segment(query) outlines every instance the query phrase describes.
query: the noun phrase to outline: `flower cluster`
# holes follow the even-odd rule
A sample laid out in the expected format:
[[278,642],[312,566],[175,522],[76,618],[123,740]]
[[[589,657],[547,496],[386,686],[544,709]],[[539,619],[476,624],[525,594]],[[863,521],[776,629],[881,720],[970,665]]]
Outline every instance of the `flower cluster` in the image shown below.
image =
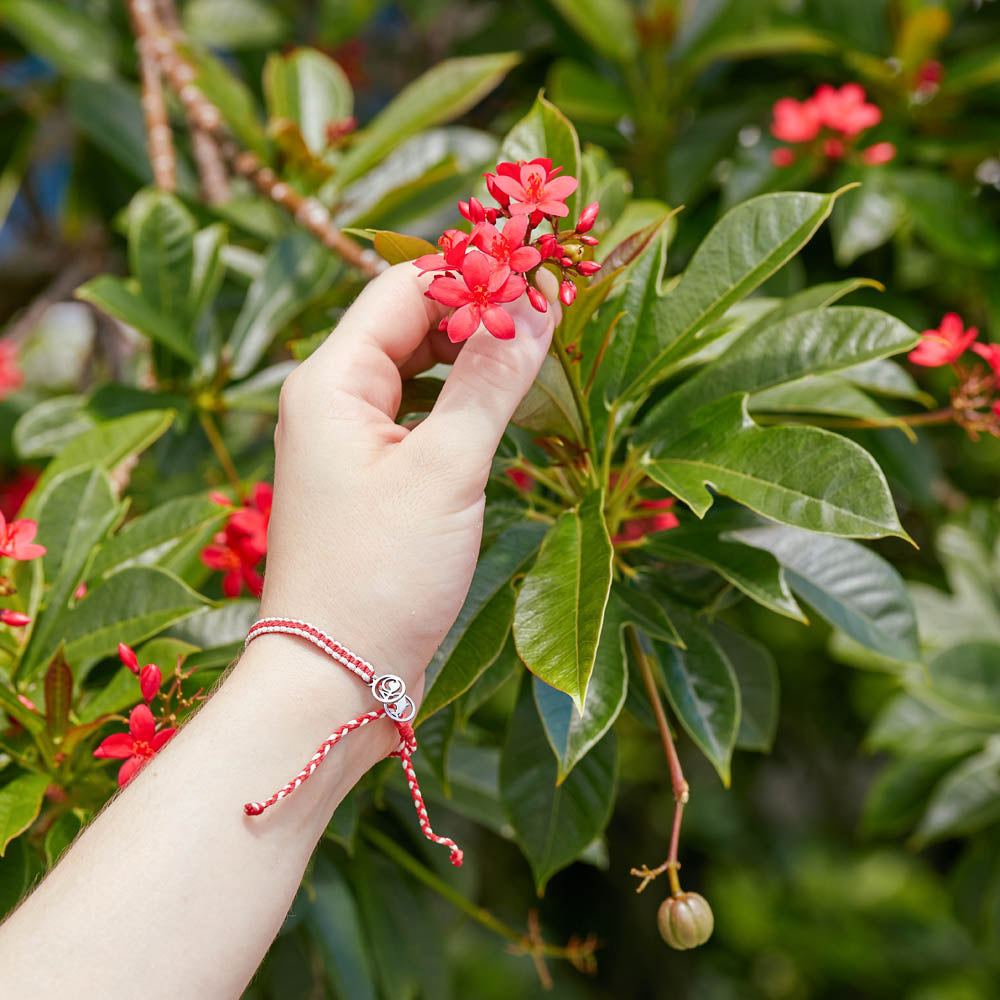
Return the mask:
[[[256,569],[267,553],[267,533],[272,504],[273,491],[271,485],[262,482],[253,485],[248,502],[231,512],[223,530],[214,536],[213,542],[201,551],[201,561],[209,568],[223,573],[222,589],[226,597],[238,597],[245,585],[251,594],[260,598],[264,579]],[[232,502],[223,493],[212,493],[212,499],[223,506],[230,507]]]
[[649,535],[677,527],[679,523],[677,516],[671,510],[675,503],[675,498],[652,500],[640,500],[637,505],[638,511],[650,511],[650,514],[631,518],[624,521],[612,540],[614,544],[638,541]]
[[[819,86],[812,96],[803,101],[788,97],[779,99],[774,105],[771,132],[780,141],[795,144],[796,148],[789,146],[780,147],[771,152],[774,165],[785,167],[795,162],[801,150],[830,159],[844,159],[852,154],[858,135],[881,122],[882,112],[876,105],[866,102],[864,89],[858,83],[849,83],[838,89],[826,84]],[[878,142],[860,151],[860,161],[868,165],[884,164],[894,158],[897,151],[891,142]]]
[[[538,284],[542,262],[549,262],[560,273],[559,300],[568,307],[574,300],[578,290],[573,275],[588,277],[600,270],[600,265],[583,257],[599,241],[590,235],[600,207],[595,201],[583,210],[574,229],[560,231],[558,222],[570,213],[565,203],[578,187],[578,179],[561,173],[547,157],[526,161],[498,163],[495,173],[485,174],[487,188],[498,207],[485,207],[475,196],[458,204],[461,214],[472,224],[470,232],[454,229],[445,231],[438,242],[441,252],[422,256],[413,263],[424,272],[438,272],[425,295],[455,310],[440,323],[452,342],[464,341],[482,325],[497,339],[513,339],[516,332],[513,315],[503,307],[525,295],[538,312],[545,312],[549,305]],[[545,232],[535,233],[536,228],[545,224]],[[496,225],[503,218],[502,230]]]
[[[4,514],[0,510],[0,556],[19,561],[28,561],[41,557],[47,552],[46,547],[34,542],[38,527],[37,522],[27,518],[8,521]],[[30,624],[31,618],[15,609],[0,609],[0,624],[18,628]],[[0,598],[16,594],[16,589],[7,577],[0,575]]]
[[[118,773],[118,785],[123,788],[171,738],[177,731],[178,711],[190,708],[204,697],[201,689],[187,699],[182,696],[181,684],[193,671],[183,672],[180,656],[168,691],[162,691],[163,679],[161,669],[155,664],[139,665],[135,650],[120,642],[118,650],[120,660],[138,678],[143,701],[132,709],[128,718],[128,732],[120,732],[107,736],[92,753],[97,759],[119,759],[123,761]],[[153,715],[152,704],[158,698],[161,704],[159,717]]]
[[[938,328],[923,331],[920,342],[908,356],[912,363],[925,367],[951,366],[959,383],[952,389],[950,417],[974,438],[982,431],[1000,437],[1000,344],[978,342],[979,330],[975,327],[966,328],[962,319],[957,313],[948,313],[942,319]],[[961,358],[969,349],[986,362],[986,368],[980,365],[967,366]]]

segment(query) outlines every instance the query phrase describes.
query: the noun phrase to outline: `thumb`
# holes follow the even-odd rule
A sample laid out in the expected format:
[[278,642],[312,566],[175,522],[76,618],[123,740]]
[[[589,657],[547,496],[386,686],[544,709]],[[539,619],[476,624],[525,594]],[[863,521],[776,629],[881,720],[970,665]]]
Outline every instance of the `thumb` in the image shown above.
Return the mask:
[[515,410],[537,376],[550,345],[554,328],[561,315],[558,305],[550,305],[546,313],[538,313],[524,295],[506,308],[515,321],[516,335],[513,340],[498,340],[482,328],[464,343],[431,413],[409,436],[434,449],[431,454],[446,454],[450,463],[458,463],[464,473],[481,480],[474,488],[481,490],[498,444]]

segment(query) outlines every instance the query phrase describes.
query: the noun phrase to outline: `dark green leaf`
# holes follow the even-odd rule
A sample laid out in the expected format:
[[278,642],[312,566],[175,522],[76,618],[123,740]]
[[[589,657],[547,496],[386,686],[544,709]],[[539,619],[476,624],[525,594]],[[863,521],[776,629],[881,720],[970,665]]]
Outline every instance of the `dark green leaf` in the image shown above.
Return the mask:
[[576,509],[564,512],[546,537],[536,562],[527,575],[517,598],[513,630],[519,656],[529,669],[548,684],[570,695],[579,708],[583,706],[593,666],[611,584],[613,551],[603,516],[603,491],[592,491]]
[[913,839],[919,847],[949,837],[965,836],[1000,820],[1000,742],[993,740],[981,753],[969,758],[951,771],[936,788]]
[[830,221],[836,260],[840,267],[847,267],[858,257],[887,243],[899,228],[905,216],[905,208],[899,195],[893,190],[885,172],[869,169],[865,170],[861,186],[845,192],[835,206]]
[[867,835],[897,837],[913,827],[924,813],[928,800],[941,778],[954,765],[954,758],[936,757],[908,757],[891,762],[880,771],[868,792],[861,821],[861,828]]
[[262,0],[190,0],[183,7],[183,21],[185,30],[190,36],[207,45],[226,49],[263,48],[280,44],[286,37],[287,27],[283,17],[272,5]]
[[561,435],[570,440],[580,440],[582,436],[579,414],[568,379],[559,361],[551,355],[547,355],[537,377],[517,408],[512,418],[514,424],[543,435]]
[[81,822],[78,816],[71,812],[65,812],[49,828],[45,836],[44,847],[48,868],[54,867],[62,854],[72,843],[81,829]]
[[26,459],[51,456],[57,453],[74,437],[94,426],[95,420],[84,408],[85,398],[77,394],[46,399],[34,405],[22,415],[14,426],[12,442],[19,457]]
[[72,702],[73,688],[73,674],[63,654],[60,650],[52,660],[46,672],[44,680],[46,724],[49,735],[58,744],[65,734]]
[[970,715],[995,720],[1000,719],[1000,642],[970,641],[950,647],[932,659],[928,666],[929,692],[936,700],[943,701],[945,709],[952,708]]
[[496,660],[484,671],[472,686],[455,702],[458,726],[464,727],[469,718],[515,677],[520,675],[523,666],[518,655],[511,635]]
[[634,103],[627,93],[602,74],[579,62],[569,59],[559,59],[549,68],[548,89],[553,102],[573,120],[614,126],[623,116],[635,115]]
[[876,717],[866,737],[866,746],[873,750],[886,751],[908,757],[920,756],[925,757],[941,756],[954,758],[982,748],[994,729],[987,723],[977,726],[957,721],[908,693],[900,693],[893,697]]
[[44,774],[24,774],[0,788],[0,857],[3,857],[11,840],[25,831],[36,820],[41,808],[45,791],[50,782],[49,776]]
[[574,861],[603,830],[610,817],[613,804],[616,772],[616,747],[613,733],[608,733],[577,765],[562,783],[556,787],[558,770],[533,700],[526,691],[514,711],[500,763],[500,792],[504,807],[520,845],[531,866],[539,893],[543,893],[551,876]]
[[779,680],[777,666],[771,653],[766,646],[717,621],[710,626],[712,636],[725,655],[733,669],[740,692],[740,723],[736,741],[736,748],[764,752],[771,752],[777,728],[779,711]]
[[639,49],[639,37],[635,26],[633,9],[627,0],[552,0],[554,5],[573,28],[591,45],[603,55],[622,63],[630,63],[636,56]]

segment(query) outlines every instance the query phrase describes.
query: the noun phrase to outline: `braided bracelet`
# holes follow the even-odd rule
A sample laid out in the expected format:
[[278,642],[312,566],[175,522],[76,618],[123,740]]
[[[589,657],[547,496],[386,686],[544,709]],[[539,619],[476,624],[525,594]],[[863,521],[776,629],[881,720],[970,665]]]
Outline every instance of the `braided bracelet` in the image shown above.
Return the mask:
[[400,677],[390,674],[377,675],[371,664],[352,653],[320,629],[301,620],[278,618],[257,620],[250,628],[244,644],[244,648],[255,638],[268,633],[277,633],[297,636],[310,642],[359,677],[370,687],[378,707],[344,724],[324,741],[306,765],[294,778],[264,801],[245,803],[244,810],[248,816],[256,816],[290,794],[312,775],[336,743],[349,733],[383,717],[390,719],[399,731],[400,743],[389,755],[400,758],[422,832],[426,838],[449,848],[451,863],[457,866],[462,864],[463,853],[451,838],[441,837],[433,832],[411,759],[418,746],[411,722],[416,713],[416,706],[405,690],[405,684]]

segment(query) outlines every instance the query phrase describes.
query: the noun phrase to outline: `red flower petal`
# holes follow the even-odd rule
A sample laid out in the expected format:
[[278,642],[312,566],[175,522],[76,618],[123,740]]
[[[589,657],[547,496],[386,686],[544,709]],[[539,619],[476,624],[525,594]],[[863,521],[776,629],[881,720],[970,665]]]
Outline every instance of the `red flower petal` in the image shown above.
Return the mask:
[[503,285],[494,292],[491,297],[494,303],[503,303],[513,301],[523,294],[527,286],[526,280],[519,275],[514,274],[510,274],[507,278]]
[[465,284],[457,279],[451,277],[441,276],[434,279],[426,293],[427,297],[431,298],[447,306],[457,307],[468,303],[470,298],[469,291]]
[[115,733],[105,738],[93,752],[93,756],[97,758],[120,759],[132,756],[133,738],[130,733]]
[[[462,267],[462,274],[469,289],[488,284],[496,269],[495,262],[487,255],[478,250],[471,250],[465,257]],[[465,301],[469,301],[467,296]]]
[[498,306],[492,306],[483,311],[482,316],[483,323],[492,335],[498,339],[507,340],[514,338],[516,332],[513,320],[509,313]]
[[240,595],[243,581],[241,571],[237,568],[225,574],[222,583],[222,588],[224,596],[231,598],[235,598]]
[[154,735],[151,745],[154,752],[158,752],[177,732],[177,728],[167,728],[161,730]]
[[155,729],[155,721],[149,708],[144,704],[139,704],[132,709],[129,720],[129,728],[132,735],[136,740],[142,740],[148,742],[152,739]]
[[[521,272],[529,270],[541,262],[541,255],[538,250],[533,247],[527,246],[521,246],[512,253],[509,258],[509,265],[512,270]],[[527,220],[527,216],[517,216],[516,218]]]
[[497,187],[510,197],[516,200],[521,201],[528,197],[523,185],[514,177],[501,174],[497,176],[496,183]]
[[125,787],[135,776],[142,768],[147,761],[139,757],[130,757],[121,767],[118,773],[118,783],[120,787]]
[[449,319],[447,330],[450,341],[456,343],[468,339],[478,328],[480,321],[480,311],[478,306],[470,304],[457,310]]
[[566,175],[554,178],[545,185],[544,194],[546,200],[556,199],[561,201],[566,199],[575,192],[579,184],[578,178]]

